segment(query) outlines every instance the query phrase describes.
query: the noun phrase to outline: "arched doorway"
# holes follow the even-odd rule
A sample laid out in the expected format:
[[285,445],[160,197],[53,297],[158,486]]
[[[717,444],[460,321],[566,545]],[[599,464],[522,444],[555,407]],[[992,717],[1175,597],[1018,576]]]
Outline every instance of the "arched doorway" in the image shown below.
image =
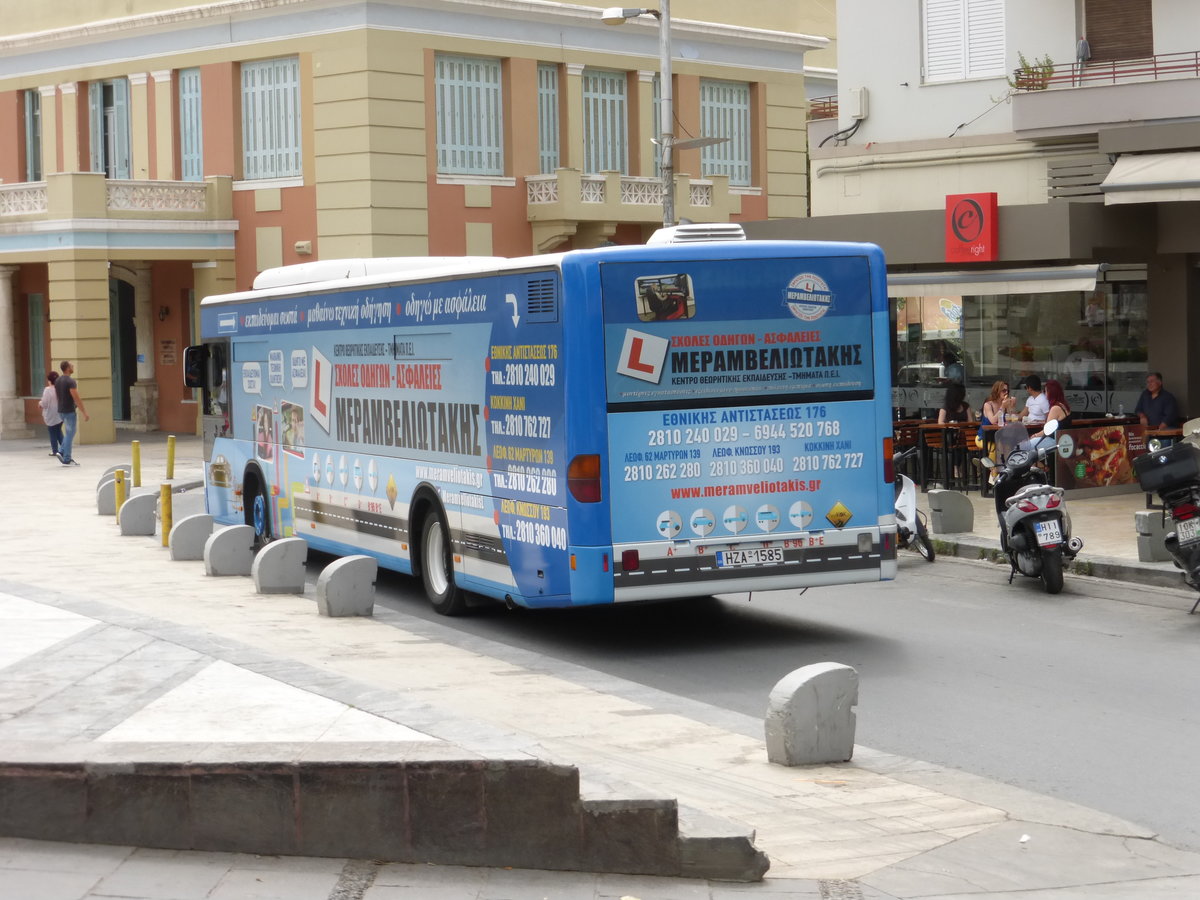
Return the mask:
[[134,289],[132,284],[116,278],[109,278],[109,291],[110,353],[113,371],[112,382],[113,419],[117,422],[128,422],[130,418],[130,388],[137,378],[137,356],[134,317]]

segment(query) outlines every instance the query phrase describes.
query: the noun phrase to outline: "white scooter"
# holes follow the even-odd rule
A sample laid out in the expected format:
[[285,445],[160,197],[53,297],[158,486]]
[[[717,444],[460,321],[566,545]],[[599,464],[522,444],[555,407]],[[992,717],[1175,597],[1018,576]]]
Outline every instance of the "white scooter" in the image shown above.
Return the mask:
[[[1051,420],[1044,425],[1044,436],[1053,440],[1036,449],[1013,449],[998,469],[995,487],[995,501],[1001,532],[1001,546],[1011,563],[1010,584],[1016,573],[1042,579],[1047,593],[1056,594],[1062,590],[1064,557],[1072,560],[1083,547],[1083,540],[1070,534],[1070,520],[1065,508],[1065,489],[1047,484],[1046,475],[1035,465],[1054,453],[1053,436],[1058,428],[1058,421]],[[990,468],[988,459],[983,465]]]
[[900,549],[909,548],[914,549],[930,562],[935,560],[935,552],[925,522],[925,513],[917,508],[917,493],[914,481],[898,471],[899,463],[918,452],[915,446],[893,456],[893,466],[897,469],[894,482],[896,495],[895,504],[895,516],[897,523],[897,544]]

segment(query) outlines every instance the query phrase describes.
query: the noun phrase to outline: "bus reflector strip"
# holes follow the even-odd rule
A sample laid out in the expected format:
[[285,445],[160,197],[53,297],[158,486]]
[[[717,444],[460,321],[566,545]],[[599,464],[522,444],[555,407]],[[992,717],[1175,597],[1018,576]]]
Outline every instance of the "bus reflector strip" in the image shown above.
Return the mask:
[[640,552],[636,549],[622,550],[621,562],[623,571],[634,571],[640,568]]
[[893,441],[892,437],[885,437],[883,440],[883,471],[885,483],[893,483],[895,479],[894,465],[893,460]]

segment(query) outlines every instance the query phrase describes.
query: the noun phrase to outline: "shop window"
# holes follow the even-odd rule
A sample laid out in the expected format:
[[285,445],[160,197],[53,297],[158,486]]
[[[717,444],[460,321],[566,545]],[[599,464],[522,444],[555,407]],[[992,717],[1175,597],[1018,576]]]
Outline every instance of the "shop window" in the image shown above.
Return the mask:
[[606,171],[627,172],[627,126],[626,75],[620,72],[585,69],[582,78],[583,97],[584,169],[585,173],[597,173]]
[[129,90],[127,78],[89,82],[90,159],[91,171],[104,173],[107,178],[127,180],[131,177]]
[[502,95],[501,65],[498,59],[467,57],[437,54],[435,62],[437,168],[439,173],[500,176],[504,173]]
[[701,134],[708,137],[723,138],[720,143],[705,147],[701,151],[702,171],[704,175],[720,174],[728,176],[730,185],[747,186],[751,185],[751,169],[750,86],[746,83],[702,79],[700,85],[701,117]]
[[300,177],[302,172],[299,60],[297,56],[246,63],[241,64],[243,165],[243,178],[249,180]]
[[25,181],[37,182],[42,180],[42,136],[41,113],[41,93],[37,90],[26,90],[24,94],[25,166]]
[[203,181],[203,125],[200,69],[196,68],[180,70],[177,74],[181,178],[185,181]]
[[1133,409],[1144,384],[1145,374],[1154,364],[1147,357],[1147,296],[1144,266],[1122,270],[1115,266],[1092,291],[1000,295],[903,298],[895,301],[894,385],[896,406],[913,415],[928,415],[937,411],[949,381],[962,377],[972,404],[978,410],[994,381],[1006,380],[1019,398],[1024,396],[1018,389],[1029,375],[1036,374],[1043,382],[1052,378],[1061,381],[1073,411],[1095,415]]
[[928,83],[1005,75],[1005,17],[1003,0],[925,0],[923,13],[924,63],[924,81]]
[[538,123],[540,172],[544,174],[553,173],[560,165],[559,71],[558,65],[542,63],[538,67]]

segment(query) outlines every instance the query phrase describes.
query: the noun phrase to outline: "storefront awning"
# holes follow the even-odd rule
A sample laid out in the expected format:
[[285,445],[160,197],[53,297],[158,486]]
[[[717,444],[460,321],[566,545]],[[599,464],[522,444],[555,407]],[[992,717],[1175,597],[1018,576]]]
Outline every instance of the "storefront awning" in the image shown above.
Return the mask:
[[997,270],[991,271],[960,271],[897,273],[888,273],[888,297],[907,297],[949,295],[985,295],[1038,293],[1094,290],[1101,264]]
[[1177,152],[1161,154],[1122,155],[1118,158],[1100,186],[1106,205],[1136,203],[1192,201],[1200,200],[1200,152]]

